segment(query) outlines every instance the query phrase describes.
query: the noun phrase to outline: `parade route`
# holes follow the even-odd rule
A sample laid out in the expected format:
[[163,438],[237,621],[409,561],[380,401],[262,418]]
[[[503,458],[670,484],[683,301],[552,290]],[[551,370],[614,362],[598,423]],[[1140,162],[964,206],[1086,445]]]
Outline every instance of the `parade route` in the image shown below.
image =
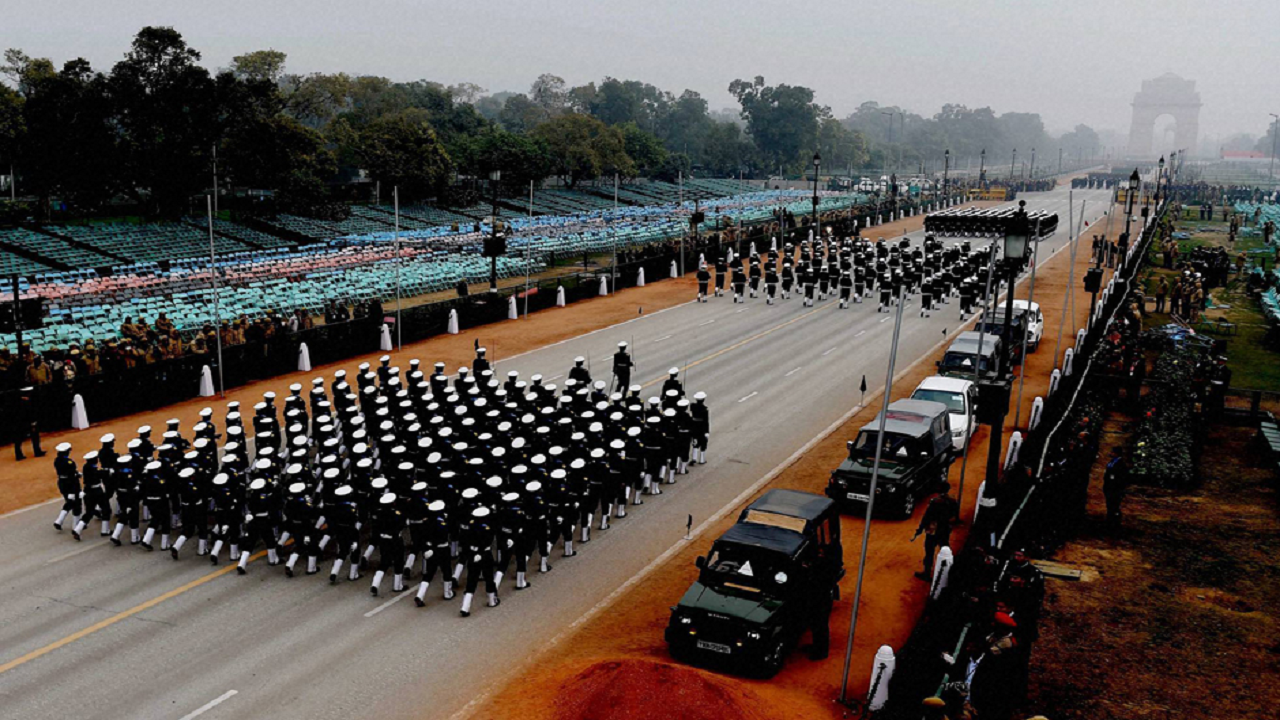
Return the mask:
[[[325,575],[290,579],[256,558],[247,577],[236,577],[229,566],[213,567],[190,551],[176,564],[165,553],[109,547],[92,525],[81,547],[51,529],[52,504],[0,517],[0,541],[10,548],[0,566],[0,697],[10,717],[53,718],[81,706],[93,717],[242,718],[448,717],[468,707],[545,647],[644,582],[646,572],[691,544],[683,538],[692,515],[694,546],[708,542],[698,535],[802,454],[803,450],[875,397],[883,383],[893,325],[870,299],[843,311],[832,297],[809,309],[795,296],[770,307],[760,298],[736,306],[728,296],[703,304],[684,302],[508,358],[497,348],[496,375],[517,369],[524,379],[539,372],[555,383],[579,355],[592,359],[593,378],[608,380],[608,359],[620,341],[630,342],[637,368],[632,381],[650,388],[679,367],[687,392],[706,391],[711,412],[710,460],[599,533],[572,559],[555,559],[550,574],[529,573],[533,588],[517,593],[506,583],[501,608],[477,607],[471,619],[458,618],[458,601],[444,602],[434,583],[425,610],[402,601],[410,593],[370,598],[367,580],[330,587]],[[962,329],[955,300],[921,319],[917,301],[905,310],[898,364],[901,369],[931,354]],[[1026,194],[1027,208],[1059,212],[1060,230],[1040,246],[1041,264],[1067,246],[1067,191]],[[1089,201],[1085,219],[1093,225],[1108,208],[1108,191],[1082,191],[1074,199]],[[483,326],[451,340],[460,354],[487,334]],[[76,456],[96,446],[97,430],[78,433]],[[257,384],[284,394],[289,379]],[[163,410],[149,414],[156,427],[168,416]],[[693,293],[686,279],[669,284]],[[865,374],[868,389],[865,399],[858,388]],[[209,403],[220,421],[221,403]],[[609,301],[625,304],[625,291]],[[438,359],[422,355],[424,367]],[[854,561],[847,544],[846,567]]]

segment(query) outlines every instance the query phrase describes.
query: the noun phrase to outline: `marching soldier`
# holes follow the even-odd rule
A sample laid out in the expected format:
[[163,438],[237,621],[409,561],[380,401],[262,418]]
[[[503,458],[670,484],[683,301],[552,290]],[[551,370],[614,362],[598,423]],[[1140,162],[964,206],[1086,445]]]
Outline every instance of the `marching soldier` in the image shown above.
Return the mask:
[[472,365],[472,370],[475,377],[480,377],[483,372],[487,370],[491,370],[491,364],[486,358],[487,349],[483,347],[476,348],[476,355]]
[[694,459],[697,464],[706,464],[706,457],[705,452],[708,445],[710,428],[709,423],[709,411],[705,403],[706,396],[705,392],[699,392],[694,395],[694,402],[689,409],[691,424],[692,439],[694,450]]
[[110,521],[112,513],[108,490],[109,472],[100,465],[99,451],[91,451],[84,455],[83,475],[84,513],[73,528],[72,535],[77,540],[81,540],[81,534],[90,521],[96,518],[100,520],[101,526],[100,536],[110,536]]
[[499,556],[494,577],[494,586],[500,588],[501,581],[514,556],[516,567],[516,590],[522,590],[529,586],[526,580],[527,564],[532,545],[530,537],[534,530],[530,525],[529,518],[521,502],[521,495],[516,492],[510,492],[503,495],[501,499],[502,504],[497,515],[497,543]]
[[237,571],[241,576],[247,573],[247,565],[256,544],[260,539],[267,550],[269,566],[279,565],[278,550],[278,540],[273,529],[279,525],[279,513],[274,490],[264,478],[256,478],[249,486],[245,502],[245,516],[244,545],[241,550]]
[[750,295],[751,298],[757,298],[761,279],[761,269],[758,256],[752,256],[749,269]]
[[326,517],[335,545],[335,558],[329,578],[330,584],[336,584],[344,562],[350,565],[348,580],[353,581],[360,579],[359,566],[359,531],[360,525],[357,499],[353,488],[349,485],[341,485],[334,490],[333,505],[326,505]]
[[134,546],[140,542],[141,536],[139,529],[140,509],[140,482],[132,453],[127,453],[116,458],[116,466],[112,476],[115,486],[116,499],[119,505],[116,525],[110,538],[117,547],[121,545],[120,537],[126,524],[130,530],[130,541]]
[[[73,519],[73,528],[79,526],[82,509],[82,495],[80,477],[75,461],[70,458],[71,444],[67,443],[60,443],[56,448],[56,457],[54,463],[58,489],[63,501],[60,511],[54,523],[55,530],[61,531],[65,519],[70,514]],[[78,541],[79,535],[77,530],[73,534]]]
[[853,281],[850,272],[846,271],[839,277],[839,289],[840,301],[839,305],[841,309],[847,309],[853,292]]
[[745,298],[747,278],[740,265],[735,262],[732,275],[732,283],[734,295],[734,303],[741,303],[745,302]]
[[[473,597],[479,583],[483,579],[488,597],[488,607],[497,607],[500,603],[494,578],[494,560],[492,549],[494,538],[489,509],[482,506],[474,509],[463,531],[463,548],[465,570],[467,579],[460,611],[461,617],[470,617]],[[455,576],[454,581],[457,582],[459,578]]]
[[149,552],[153,550],[152,540],[159,529],[161,537],[161,550],[168,550],[172,525],[172,516],[170,495],[173,489],[169,476],[172,470],[160,461],[152,461],[146,465],[142,480],[142,501],[150,516],[148,528],[141,542],[142,546]]
[[725,254],[716,260],[715,269],[715,283],[714,292],[716,297],[721,297],[727,284],[728,263]]
[[422,527],[425,537],[423,548],[423,571],[422,578],[414,603],[419,607],[424,607],[426,593],[437,572],[441,574],[443,581],[443,598],[448,601],[454,597],[453,579],[450,574],[451,556],[450,534],[452,529],[446,504],[443,500],[436,500],[427,505],[427,513]]
[[613,357],[613,374],[616,381],[616,387],[620,392],[625,392],[630,384],[631,374],[635,364],[627,350],[629,346],[625,340],[618,343],[618,350]]
[[701,263],[697,271],[696,276],[698,287],[697,302],[701,303],[707,301],[708,287],[711,277],[709,272],[705,263]]
[[404,591],[403,578],[403,567],[405,559],[405,549],[403,535],[405,527],[404,516],[396,506],[397,496],[389,491],[381,496],[371,518],[372,532],[378,546],[380,557],[379,569],[374,574],[370,588],[371,595],[377,598],[381,581],[388,571],[393,572],[393,592],[398,593]]
[[205,484],[207,476],[200,468],[188,466],[179,471],[177,490],[182,521],[182,527],[179,536],[170,549],[171,556],[175,561],[179,559],[179,553],[189,537],[195,536],[198,540],[197,556],[202,556],[206,554],[209,534],[208,519],[208,493]]
[[574,366],[568,374],[568,379],[574,380],[576,384],[585,386],[589,385],[591,381],[591,377],[589,369],[585,365],[585,357],[579,356],[574,359]]
[[779,278],[774,264],[770,263],[767,267],[765,276],[766,302],[769,305],[773,305],[776,299],[778,283]]
[[305,573],[311,575],[318,572],[318,563],[320,552],[318,545],[318,510],[314,505],[305,482],[295,482],[289,485],[284,505],[284,517],[286,532],[295,539],[294,548],[285,564],[285,572],[288,577],[294,577],[294,567],[303,553],[307,554],[307,567]]
[[684,396],[684,390],[679,378],[680,369],[676,367],[669,368],[669,376],[664,382],[662,386],[662,392],[665,397],[669,390],[675,390],[679,396]]
[[214,521],[214,543],[210,552],[210,563],[216,565],[218,561],[218,556],[224,544],[229,545],[229,559],[233,562],[238,561],[241,556],[239,547],[243,520],[242,505],[243,489],[240,485],[240,478],[233,473],[220,473],[212,480],[211,504]]

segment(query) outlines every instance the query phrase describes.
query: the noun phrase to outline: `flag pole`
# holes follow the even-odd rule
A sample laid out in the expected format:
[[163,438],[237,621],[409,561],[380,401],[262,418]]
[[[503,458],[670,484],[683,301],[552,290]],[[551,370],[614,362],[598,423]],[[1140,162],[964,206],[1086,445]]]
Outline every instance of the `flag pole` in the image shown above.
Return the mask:
[[213,222],[212,196],[206,196],[211,265],[211,281],[213,285],[214,303],[214,329],[216,342],[220,395],[225,400],[225,390],[220,321],[220,308],[219,287],[217,277],[216,249],[215,244]]

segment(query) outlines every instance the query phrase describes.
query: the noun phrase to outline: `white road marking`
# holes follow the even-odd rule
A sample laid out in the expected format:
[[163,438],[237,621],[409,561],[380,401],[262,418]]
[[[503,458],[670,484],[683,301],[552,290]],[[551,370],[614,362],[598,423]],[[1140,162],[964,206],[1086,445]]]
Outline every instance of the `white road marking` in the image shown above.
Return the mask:
[[[53,564],[97,548],[106,546],[106,543],[91,543],[77,549],[53,558],[46,561],[45,565]],[[87,526],[85,530],[90,530]]]
[[794,374],[802,369],[802,367],[797,367],[792,370],[788,372],[784,375],[784,377],[788,377]]
[[736,311],[735,310],[735,314],[737,314],[742,312],[747,308],[743,308]]
[[699,326],[703,326],[711,324],[716,322],[715,318],[711,320],[709,320],[699,324]]
[[860,336],[866,333],[866,330],[860,330],[855,336],[855,338]]
[[410,596],[412,594],[407,590],[400,593],[386,602],[363,615],[366,619],[376,615],[392,605]]
[[51,499],[8,512],[0,515],[0,519],[6,518],[27,512],[28,511],[54,503],[62,501],[62,497]]
[[181,720],[191,720],[212,709],[223,702],[238,694],[237,690],[230,690],[192,712],[179,719]]
[[661,342],[665,340],[669,339],[673,337],[673,335],[669,334],[665,336],[664,336],[653,341],[655,343]]
[[833,347],[822,353],[824,357],[835,351],[836,349],[837,348]]
[[558,374],[548,379],[548,382],[553,381],[562,377],[563,377],[563,374]]
[[879,321],[882,325],[885,321],[886,322],[891,319],[891,317],[887,317],[882,319]]
[[741,403],[757,395],[758,395],[758,391],[754,391],[736,402]]

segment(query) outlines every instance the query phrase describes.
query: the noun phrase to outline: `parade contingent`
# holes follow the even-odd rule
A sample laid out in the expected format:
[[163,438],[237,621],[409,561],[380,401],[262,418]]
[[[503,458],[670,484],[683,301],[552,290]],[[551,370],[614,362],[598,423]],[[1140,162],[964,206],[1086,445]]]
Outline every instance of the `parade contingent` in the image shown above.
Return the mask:
[[329,583],[360,580],[363,571],[375,568],[369,589],[377,597],[388,575],[397,594],[417,574],[416,605],[425,607],[431,585],[437,582],[446,601],[461,593],[460,615],[469,617],[475,593],[483,583],[488,607],[498,606],[501,585],[514,565],[514,589],[528,589],[530,563],[546,574],[558,544],[561,558],[573,557],[596,529],[602,531],[685,474],[691,464],[705,464],[711,422],[704,392],[687,396],[677,367],[670,370],[657,395],[642,398],[645,386],[630,383],[634,364],[625,341],[618,343],[612,380],[593,379],[582,357],[577,359],[562,387],[511,371],[501,383],[481,347],[471,367],[460,367],[451,381],[440,362],[427,374],[414,359],[406,376],[384,355],[376,369],[362,363],[351,387],[343,369],[327,384],[318,376],[308,389],[294,383],[278,408],[272,391],[243,416],[239,402],[230,402],[220,429],[211,408],[203,409],[189,439],[174,419],[158,434],[146,425],[120,449],[110,433],[77,464],[70,443],[58,445],[54,465],[62,505],[53,526],[80,541],[94,523],[109,542],[167,551],[175,561],[193,553],[216,565],[225,559],[246,575],[253,551],[264,548],[269,566],[283,565],[285,575],[316,574],[329,562]]
[[908,239],[867,241],[857,233],[839,240],[828,229],[826,234],[795,243],[787,242],[780,252],[776,237],[771,240],[769,249],[762,257],[752,242],[748,256],[735,257],[731,248],[714,261],[714,276],[704,257],[697,272],[698,302],[707,302],[710,298],[731,295],[735,304],[763,296],[769,306],[796,294],[807,308],[829,298],[837,299],[841,310],[865,301],[876,302],[878,312],[890,312],[902,296],[909,302],[918,294],[920,317],[929,317],[954,298],[958,301],[958,319],[968,319],[1000,283],[991,288],[989,274],[995,258],[995,248],[987,242],[977,247],[968,239],[946,245],[931,234],[914,247]]

